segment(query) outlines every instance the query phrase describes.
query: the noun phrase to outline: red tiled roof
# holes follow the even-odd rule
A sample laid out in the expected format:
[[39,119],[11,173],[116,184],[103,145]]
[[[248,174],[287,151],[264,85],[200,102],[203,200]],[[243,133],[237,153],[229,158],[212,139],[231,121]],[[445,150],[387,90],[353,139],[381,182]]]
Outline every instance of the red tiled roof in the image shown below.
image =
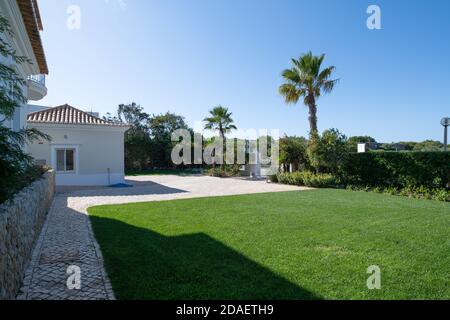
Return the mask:
[[55,107],[28,114],[27,117],[27,122],[32,123],[62,124],[75,125],[89,125],[112,126],[127,126],[123,124],[118,124],[101,119],[92,115],[88,113],[75,108],[69,105],[65,104],[65,105]]

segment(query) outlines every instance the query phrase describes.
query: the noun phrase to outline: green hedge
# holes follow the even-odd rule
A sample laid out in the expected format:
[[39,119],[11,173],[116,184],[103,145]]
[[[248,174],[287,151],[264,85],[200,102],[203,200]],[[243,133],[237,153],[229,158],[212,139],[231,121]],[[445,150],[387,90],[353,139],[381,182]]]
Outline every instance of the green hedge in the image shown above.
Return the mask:
[[336,180],[334,176],[330,174],[317,174],[306,171],[302,172],[286,173],[279,173],[276,178],[276,181],[283,184],[288,184],[293,185],[313,187],[328,187],[336,185]]
[[348,184],[370,186],[387,186],[403,188],[409,186],[424,186],[430,188],[445,188],[450,181],[450,152],[371,152],[357,154],[355,153],[349,154],[340,169],[339,177],[343,183]]

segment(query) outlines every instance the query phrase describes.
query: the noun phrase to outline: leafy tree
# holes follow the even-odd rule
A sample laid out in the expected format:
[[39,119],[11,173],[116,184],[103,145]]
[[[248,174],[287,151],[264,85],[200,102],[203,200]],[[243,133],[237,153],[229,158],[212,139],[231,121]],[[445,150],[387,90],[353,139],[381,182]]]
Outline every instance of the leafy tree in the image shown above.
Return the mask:
[[289,104],[296,104],[302,97],[304,103],[309,109],[310,135],[318,134],[317,117],[317,99],[324,93],[330,93],[333,89],[339,80],[331,78],[335,70],[334,66],[321,69],[325,55],[315,56],[310,52],[303,55],[298,59],[292,59],[292,67],[283,71],[282,76],[286,82],[279,89],[280,94],[285,98],[285,102]]
[[[26,178],[32,169],[32,157],[26,154],[23,149],[25,144],[36,139],[50,140],[49,136],[35,129],[22,129],[15,131],[4,126],[4,122],[13,118],[15,110],[23,106],[27,101],[22,88],[26,86],[26,81],[16,71],[14,67],[1,63],[0,68],[0,114],[3,118],[0,122],[0,203],[7,199],[17,190],[24,186],[29,182]],[[14,63],[19,64],[26,62],[31,63],[26,57],[18,56],[15,51],[5,39],[2,35],[14,36],[7,19],[0,15],[0,54]]]
[[[234,120],[231,118],[232,114],[228,109],[219,105],[219,106],[215,107],[209,111],[210,116],[204,119],[205,125],[204,127],[206,130],[217,131],[219,132],[220,138],[222,138],[225,144],[225,138],[226,134],[238,128],[233,124]],[[224,161],[222,161],[221,167],[221,171],[224,172]]]
[[413,151],[442,151],[444,146],[442,142],[430,140],[427,140],[416,144],[413,149]]
[[288,171],[291,164],[293,165],[293,169],[294,171],[307,169],[309,167],[309,163],[306,151],[308,145],[308,141],[305,138],[301,137],[292,136],[290,137],[286,135],[279,140],[280,146],[280,163],[283,167],[284,171]]
[[150,132],[151,141],[150,154],[151,164],[156,167],[172,167],[173,165],[171,158],[171,152],[175,143],[172,142],[171,138],[171,134],[178,129],[185,129],[191,131],[191,137],[194,131],[186,124],[184,117],[168,112],[166,114],[154,115],[149,119],[148,125]]
[[349,151],[350,152],[356,152],[357,150],[357,145],[360,143],[375,143],[377,142],[375,138],[368,136],[353,136],[348,139],[347,143]]
[[408,141],[406,142],[401,142],[399,143],[405,146],[405,150],[408,151],[412,151],[417,144],[417,142]]
[[348,153],[347,142],[347,137],[338,130],[336,129],[330,129],[323,132],[322,136],[316,135],[309,142],[307,152],[311,165],[315,168],[317,172],[336,173]]
[[137,169],[142,170],[148,166],[151,143],[148,124],[150,116],[146,113],[144,111],[142,107],[134,102],[130,104],[121,104],[118,106],[117,115],[113,116],[108,113],[103,119],[117,123],[124,123],[130,125],[131,127],[125,134],[125,165],[126,169],[131,170]]
[[165,114],[149,116],[141,106],[133,102],[130,104],[123,104],[119,105],[116,115],[107,114],[104,119],[112,122],[129,124],[132,127],[126,132],[125,139],[125,161],[127,170],[142,170],[155,167],[164,168],[172,167],[171,154],[173,146],[171,139],[171,133],[178,129],[187,129],[192,131],[185,122],[183,117],[169,112]]

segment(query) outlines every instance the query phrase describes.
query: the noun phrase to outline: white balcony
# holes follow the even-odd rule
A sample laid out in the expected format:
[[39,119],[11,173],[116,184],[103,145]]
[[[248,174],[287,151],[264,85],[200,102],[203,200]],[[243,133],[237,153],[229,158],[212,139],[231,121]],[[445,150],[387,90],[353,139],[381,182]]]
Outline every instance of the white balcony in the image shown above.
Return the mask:
[[35,75],[29,76],[27,81],[28,85],[28,100],[34,101],[38,101],[44,98],[47,94],[47,89],[45,83],[45,75],[41,74],[37,75]]

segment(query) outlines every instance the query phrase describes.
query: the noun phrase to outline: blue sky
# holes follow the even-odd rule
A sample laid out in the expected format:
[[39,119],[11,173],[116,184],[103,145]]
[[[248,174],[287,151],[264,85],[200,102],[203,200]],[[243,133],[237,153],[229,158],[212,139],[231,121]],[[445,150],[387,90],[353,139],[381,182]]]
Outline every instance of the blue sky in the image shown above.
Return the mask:
[[[319,129],[338,128],[347,135],[370,135],[383,142],[433,139],[442,140],[443,130],[439,123],[442,116],[450,116],[450,1],[385,1],[343,0],[339,1],[229,0],[39,0],[44,25],[43,40],[50,71],[47,83],[49,94],[40,104],[52,106],[67,103],[85,110],[93,110],[101,113],[114,112],[120,103],[138,102],[150,114],[170,111],[184,116],[191,126],[204,118],[211,107],[221,104],[230,108],[238,127],[245,129],[276,128],[290,135],[308,135],[307,109],[301,104],[288,107],[278,93],[278,87],[282,82],[280,71],[290,66],[290,59],[310,50],[315,54],[326,53],[325,65],[337,66],[336,77],[342,79],[334,92],[318,101]],[[382,13],[382,30],[367,30],[367,7],[371,4],[379,5]],[[81,8],[81,30],[71,30],[66,27],[68,16],[66,10],[72,4]]]

